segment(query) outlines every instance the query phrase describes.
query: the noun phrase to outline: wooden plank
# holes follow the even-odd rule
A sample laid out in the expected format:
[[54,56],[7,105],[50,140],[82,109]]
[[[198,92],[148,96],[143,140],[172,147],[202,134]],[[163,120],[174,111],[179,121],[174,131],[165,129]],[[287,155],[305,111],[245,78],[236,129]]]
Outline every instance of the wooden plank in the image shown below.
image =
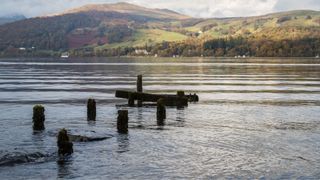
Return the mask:
[[188,104],[188,97],[180,97],[176,95],[170,95],[152,94],[136,92],[133,92],[117,90],[114,97],[128,99],[129,97],[129,96],[136,100],[139,100],[147,102],[157,102],[160,98],[164,99],[164,101],[165,105],[170,106],[187,106]]
[[[143,101],[150,102],[157,102],[158,99],[167,97],[168,98],[176,98],[180,96],[176,95],[160,94],[155,94],[143,93],[120,90],[117,90],[116,93],[115,97],[120,98],[129,99],[129,95],[131,93],[132,95],[132,92],[135,99],[136,100],[140,98],[142,98]],[[183,97],[186,97],[189,101],[190,102],[198,102],[199,100],[199,99],[198,95],[194,94],[190,94]],[[142,95],[139,95],[140,94]]]

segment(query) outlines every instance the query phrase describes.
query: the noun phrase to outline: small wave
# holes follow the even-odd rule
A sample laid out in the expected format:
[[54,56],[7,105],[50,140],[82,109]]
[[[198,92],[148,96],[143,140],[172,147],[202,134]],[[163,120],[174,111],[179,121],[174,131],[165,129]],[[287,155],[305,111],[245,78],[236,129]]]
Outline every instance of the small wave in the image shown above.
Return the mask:
[[29,153],[18,152],[14,152],[12,153],[8,153],[3,155],[0,159],[0,167],[3,166],[13,166],[19,164],[29,163],[34,162],[43,162],[47,161],[50,157],[54,157],[54,154],[44,153],[39,152]]
[[284,122],[286,123],[273,124],[269,125],[271,124],[266,125],[270,128],[272,128],[280,130],[314,130],[318,128],[319,127],[318,123],[314,122],[315,123],[311,123],[295,122]]
[[[67,104],[78,105],[82,105],[86,103],[87,99],[65,99],[47,100],[41,99],[43,100],[0,100],[0,103],[3,104],[19,104],[17,105],[26,104],[47,104]],[[111,104],[123,102],[123,100],[119,99],[96,99],[96,101],[98,101],[100,105],[109,104]]]
[[209,105],[212,104],[224,104],[243,105],[253,105],[253,106],[257,105],[276,106],[320,106],[320,101],[316,100],[290,100],[286,101],[272,100],[236,100],[220,99],[217,99],[213,100],[207,100],[201,101],[201,103]]
[[[70,141],[75,142],[88,142],[101,141],[112,138],[113,136],[114,135],[108,134],[104,134],[98,133],[95,131],[85,131],[81,130],[79,133],[77,130],[68,130],[72,133],[68,134]],[[50,131],[49,130],[48,135],[52,137],[57,137],[58,133],[59,130],[53,130],[55,131]]]

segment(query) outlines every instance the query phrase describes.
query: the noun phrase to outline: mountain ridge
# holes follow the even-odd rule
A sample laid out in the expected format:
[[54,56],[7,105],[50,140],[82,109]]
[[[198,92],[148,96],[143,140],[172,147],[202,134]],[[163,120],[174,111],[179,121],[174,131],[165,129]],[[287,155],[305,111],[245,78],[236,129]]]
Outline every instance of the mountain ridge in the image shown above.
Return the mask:
[[84,12],[96,11],[105,12],[115,12],[131,14],[145,16],[160,18],[167,19],[178,19],[178,20],[191,18],[189,16],[183,15],[174,11],[166,9],[153,9],[147,8],[133,4],[128,3],[124,2],[118,2],[120,3],[110,4],[89,4],[76,8],[67,11],[61,14],[66,14]]
[[23,15],[19,14],[14,14],[16,15],[12,15],[0,17],[0,25],[1,25],[5,24],[10,23],[21,20],[25,19],[27,18]]
[[157,44],[164,42],[180,42],[197,44],[202,47],[201,43],[214,39],[229,38],[235,38],[239,37],[253,39],[263,39],[276,41],[291,40],[297,40],[305,38],[320,38],[320,12],[309,10],[299,10],[275,13],[257,16],[247,17],[213,18],[194,18],[166,9],[151,9],[127,3],[118,3],[114,4],[91,4],[69,10],[53,16],[37,17],[7,24],[0,26],[0,34],[4,34],[0,39],[0,52],[8,52],[15,48],[24,47],[28,48],[33,47],[38,50],[62,52],[60,51],[70,51],[74,49],[89,49],[93,52],[99,52],[116,48],[140,48],[146,46],[157,46]]

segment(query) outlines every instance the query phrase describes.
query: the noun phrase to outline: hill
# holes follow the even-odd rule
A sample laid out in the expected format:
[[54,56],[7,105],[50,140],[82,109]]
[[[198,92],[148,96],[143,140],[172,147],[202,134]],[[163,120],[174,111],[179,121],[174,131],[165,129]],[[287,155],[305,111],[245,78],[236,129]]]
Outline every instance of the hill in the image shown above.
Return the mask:
[[22,15],[11,15],[13,16],[8,16],[0,17],[0,25],[3,25],[4,24],[13,22],[21,20],[26,19],[26,17]]
[[86,5],[82,7],[70,10],[63,13],[64,14],[77,13],[94,11],[105,12],[115,12],[128,14],[136,16],[141,16],[150,18],[161,19],[186,19],[190,18],[190,17],[165,9],[150,9],[143,7],[123,2],[119,3],[113,4],[92,4]]
[[33,18],[18,22],[0,26],[0,34],[6,35],[0,37],[0,51],[4,51],[8,48],[15,47],[35,47],[39,49],[57,51],[83,47],[86,46],[94,46],[101,45],[124,42],[133,37],[137,37],[136,34],[144,31],[139,31],[139,29],[145,29],[149,28],[148,22],[157,24],[162,23],[171,23],[169,22],[190,18],[168,10],[153,9],[149,9],[125,3],[118,3],[116,4],[89,5],[68,11],[58,15]]
[[282,32],[284,30],[295,29],[299,31],[299,29],[304,29],[308,32],[310,28],[312,32],[314,28],[319,29],[320,25],[320,11],[312,11],[304,10],[302,11],[293,11],[270,14],[262,16],[250,17],[231,18],[219,19],[210,19],[204,20],[200,22],[193,26],[187,27],[188,30],[195,32],[202,31],[206,35],[212,36],[214,38],[229,36],[234,36],[238,35],[245,36],[251,35],[260,36],[268,36],[268,38],[277,39],[284,39],[291,38],[294,36],[306,36],[314,34],[312,33],[299,32],[297,33],[290,33],[290,31],[286,33]]
[[[46,52],[58,52],[69,51],[74,55],[123,55],[132,54],[135,49],[146,49],[153,54],[157,54],[165,56],[169,56],[173,54],[184,55],[206,55],[205,51],[210,51],[209,55],[231,55],[238,54],[239,49],[230,54],[230,47],[226,47],[206,46],[214,49],[204,49],[204,43],[220,40],[227,41],[234,39],[244,39],[247,41],[240,41],[249,44],[254,42],[258,44],[263,41],[281,42],[285,41],[296,42],[304,41],[307,39],[314,41],[320,39],[320,12],[307,10],[283,12],[251,17],[218,18],[202,19],[189,17],[167,9],[151,9],[127,3],[117,3],[115,4],[92,4],[69,10],[65,12],[51,16],[38,17],[2,25],[0,27],[0,34],[5,35],[0,37],[0,50],[3,55],[30,54],[34,55],[41,51]],[[173,51],[168,49],[176,46],[183,46],[182,49]],[[247,48],[248,53],[243,53],[241,49],[241,54],[245,54],[258,55]],[[21,47],[26,48],[29,52],[21,52],[16,49]],[[315,47],[310,55],[317,53],[319,48]],[[217,53],[219,47],[219,53]]]

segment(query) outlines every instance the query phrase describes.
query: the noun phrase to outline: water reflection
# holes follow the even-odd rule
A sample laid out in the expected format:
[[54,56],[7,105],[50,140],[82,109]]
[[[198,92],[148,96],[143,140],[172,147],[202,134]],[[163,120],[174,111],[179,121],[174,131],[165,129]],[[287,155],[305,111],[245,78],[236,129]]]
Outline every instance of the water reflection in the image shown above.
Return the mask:
[[36,147],[37,151],[39,151],[44,152],[46,149],[45,150],[46,146],[45,139],[48,134],[43,132],[33,132],[33,135],[31,137],[32,144]]
[[146,109],[142,108],[137,108],[137,123],[141,123],[143,120],[143,111]]
[[45,137],[46,133],[45,130],[41,131],[34,131],[33,129],[32,134],[32,138],[35,140],[39,140],[42,139],[40,140],[44,139],[42,138]]
[[60,178],[67,178],[71,176],[72,176],[73,173],[71,169],[72,169],[72,162],[73,164],[72,160],[64,161],[65,160],[60,160],[58,161],[57,162],[57,177]]
[[130,146],[129,135],[127,134],[118,134],[117,137],[118,148],[117,152],[120,153],[124,153],[129,151],[129,144]]
[[166,123],[166,119],[157,119],[157,122],[158,130],[162,130],[163,128],[164,125],[165,127]]
[[[9,177],[15,179],[21,175],[27,179],[38,179],[30,177],[40,171],[61,178],[73,178],[94,179],[98,176],[102,179],[114,179],[120,177],[131,179],[154,179],[158,177],[166,179],[207,179],[213,177],[223,178],[260,177],[268,179],[279,179],[287,172],[287,179],[293,179],[309,175],[319,179],[320,159],[319,151],[320,143],[319,109],[320,105],[320,63],[307,59],[247,59],[190,59],[186,58],[176,59],[123,59],[89,58],[87,59],[69,59],[56,64],[54,59],[4,60],[10,63],[0,63],[0,134],[5,138],[0,138],[0,152],[5,152],[18,146],[20,150],[52,152],[56,150],[56,132],[51,133],[53,129],[70,128],[82,132],[87,129],[97,132],[115,134],[111,140],[78,144],[76,154],[80,152],[82,156],[74,156],[73,162],[67,161],[62,164],[44,163],[38,166],[33,163],[10,168],[6,171],[1,171],[0,178]],[[135,90],[136,74],[144,74],[144,92],[175,94],[178,90],[200,94],[200,102],[185,108],[167,108],[167,118],[164,125],[156,123],[156,107],[130,108],[126,105],[116,107],[129,109],[129,135],[116,133],[116,115],[115,104],[127,104],[126,100],[114,98],[114,90]],[[32,134],[30,122],[30,107],[36,103],[48,104],[48,130],[42,134]],[[86,97],[95,97],[99,102],[99,109],[103,112],[97,122],[93,121],[85,122],[84,103]],[[312,164],[304,160],[312,160]],[[46,132],[50,135],[45,137]],[[35,62],[30,64],[24,62]]]
[[177,109],[176,114],[176,126],[179,127],[184,127],[185,125],[185,109],[183,108],[179,108],[181,109]]
[[93,121],[87,120],[88,125],[91,126],[95,126],[96,125],[96,121]]

